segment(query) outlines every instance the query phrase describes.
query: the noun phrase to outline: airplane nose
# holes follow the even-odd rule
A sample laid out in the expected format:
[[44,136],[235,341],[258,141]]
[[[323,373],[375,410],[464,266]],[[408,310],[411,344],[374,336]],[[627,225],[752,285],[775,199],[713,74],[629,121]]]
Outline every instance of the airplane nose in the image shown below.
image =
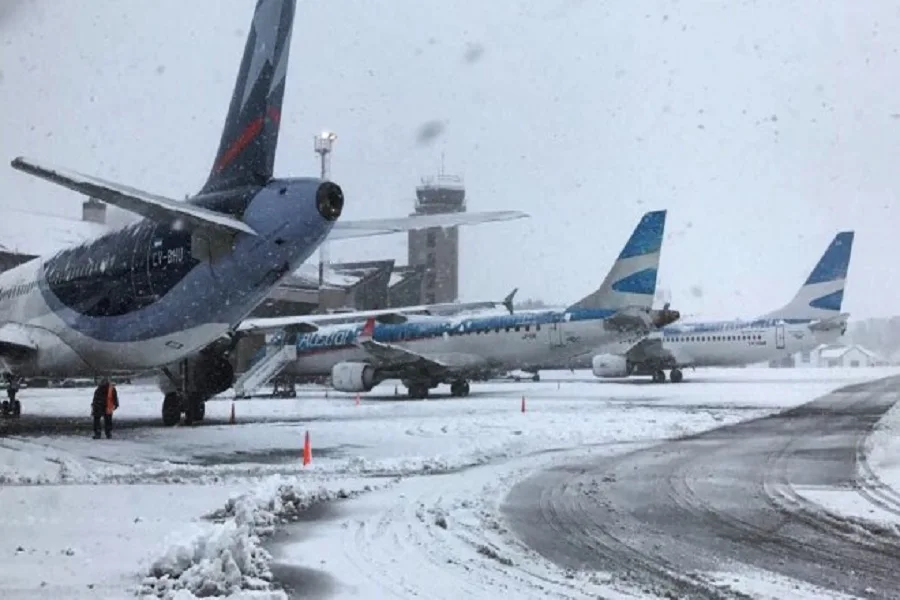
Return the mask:
[[327,221],[335,221],[341,215],[344,202],[344,198],[342,190],[338,185],[332,182],[326,181],[320,184],[316,192],[316,208],[320,215]]

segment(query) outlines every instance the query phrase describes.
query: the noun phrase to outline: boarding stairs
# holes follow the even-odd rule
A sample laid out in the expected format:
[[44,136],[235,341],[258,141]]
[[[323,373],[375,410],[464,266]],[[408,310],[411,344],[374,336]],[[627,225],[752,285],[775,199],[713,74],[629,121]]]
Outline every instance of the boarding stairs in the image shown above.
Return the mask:
[[234,385],[234,393],[236,398],[247,398],[258,389],[270,381],[283,370],[285,366],[297,358],[296,342],[290,341],[293,336],[284,336],[279,342],[267,345],[261,358],[254,362],[251,367],[240,376]]

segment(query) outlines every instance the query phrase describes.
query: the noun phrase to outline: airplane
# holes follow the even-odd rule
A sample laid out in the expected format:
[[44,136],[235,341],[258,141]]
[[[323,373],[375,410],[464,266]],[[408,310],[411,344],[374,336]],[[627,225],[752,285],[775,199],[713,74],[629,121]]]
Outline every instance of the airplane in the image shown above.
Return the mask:
[[[267,340],[250,359],[251,366],[238,377],[233,386],[235,398],[248,398],[256,390],[281,374],[285,367],[296,359],[296,339],[300,331],[315,331],[311,325],[332,325],[361,322],[370,317],[381,323],[397,324],[432,316],[445,316],[491,310],[503,306],[509,315],[514,313],[514,298],[519,288],[515,288],[500,302],[488,301],[441,303],[395,308],[329,313],[333,320],[327,323],[305,316],[294,316],[247,319],[237,328],[236,335],[264,334]],[[293,382],[298,377],[288,377],[285,390],[293,389]]]
[[844,291],[854,238],[854,231],[845,231],[837,234],[792,300],[782,308],[748,321],[687,322],[670,325],[640,340],[633,338],[605,348],[603,352],[578,361],[572,368],[578,368],[586,362],[598,378],[615,378],[633,375],[651,375],[654,382],[660,383],[666,381],[664,369],[670,369],[669,380],[675,384],[683,381],[683,367],[740,366],[773,360],[797,353],[808,352],[822,344],[832,343],[845,333],[849,314],[841,312]]
[[470,389],[469,381],[489,378],[494,374],[556,358],[577,355],[604,343],[644,333],[678,320],[678,311],[651,311],[666,215],[665,210],[645,213],[599,289],[564,310],[549,310],[500,315],[407,318],[403,323],[376,323],[376,317],[370,317],[363,323],[318,327],[312,323],[294,330],[293,344],[296,350],[296,359],[286,366],[284,373],[300,377],[331,376],[331,387],[344,392],[367,392],[385,379],[400,379],[411,398],[426,399],[430,390],[443,383],[450,383],[452,396],[467,396]]
[[[455,226],[528,217],[522,212],[463,213],[354,221],[339,220],[344,207],[344,193],[337,183],[312,177],[276,178],[273,174],[296,0],[261,0],[257,1],[215,159],[205,183],[196,195],[180,201],[19,157],[10,162],[13,168],[140,215],[142,220],[49,256],[39,257],[0,274],[0,368],[6,377],[67,377],[143,373],[162,370],[172,390],[164,390],[163,411],[165,423],[184,414],[188,423],[202,416],[205,399],[232,386],[234,371],[223,353],[231,342],[233,330],[265,299],[284,276],[298,269],[324,241],[380,235],[413,229]],[[15,418],[21,414],[21,403],[15,399],[8,410]]]

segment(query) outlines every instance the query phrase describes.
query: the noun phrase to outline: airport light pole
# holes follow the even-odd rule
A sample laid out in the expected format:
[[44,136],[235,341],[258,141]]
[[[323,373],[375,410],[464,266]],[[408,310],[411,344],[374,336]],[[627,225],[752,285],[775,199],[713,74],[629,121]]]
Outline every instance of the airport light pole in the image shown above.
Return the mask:
[[[330,156],[337,137],[334,132],[324,131],[314,137],[314,150],[320,157],[321,172],[320,175],[321,179],[327,180],[329,176],[330,166]],[[324,269],[328,259],[327,248],[327,242],[323,242],[320,246],[319,253],[319,267],[318,272],[319,286],[320,294],[324,284]]]

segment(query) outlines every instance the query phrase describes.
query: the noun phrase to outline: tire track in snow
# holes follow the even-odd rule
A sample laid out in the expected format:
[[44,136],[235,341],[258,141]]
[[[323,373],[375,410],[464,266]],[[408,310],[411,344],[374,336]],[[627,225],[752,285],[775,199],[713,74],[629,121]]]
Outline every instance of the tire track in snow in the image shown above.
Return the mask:
[[[710,573],[739,571],[746,564],[830,590],[870,597],[891,597],[900,581],[896,568],[900,553],[900,539],[889,528],[829,512],[798,494],[794,487],[815,486],[852,491],[857,478],[856,461],[859,443],[895,400],[896,378],[848,387],[783,413],[689,436],[648,449],[541,472],[515,486],[503,510],[519,534],[547,557],[564,566],[587,564],[600,569],[613,569],[678,594],[740,596],[735,590],[702,588]],[[688,582],[671,578],[675,572],[695,576]]]

